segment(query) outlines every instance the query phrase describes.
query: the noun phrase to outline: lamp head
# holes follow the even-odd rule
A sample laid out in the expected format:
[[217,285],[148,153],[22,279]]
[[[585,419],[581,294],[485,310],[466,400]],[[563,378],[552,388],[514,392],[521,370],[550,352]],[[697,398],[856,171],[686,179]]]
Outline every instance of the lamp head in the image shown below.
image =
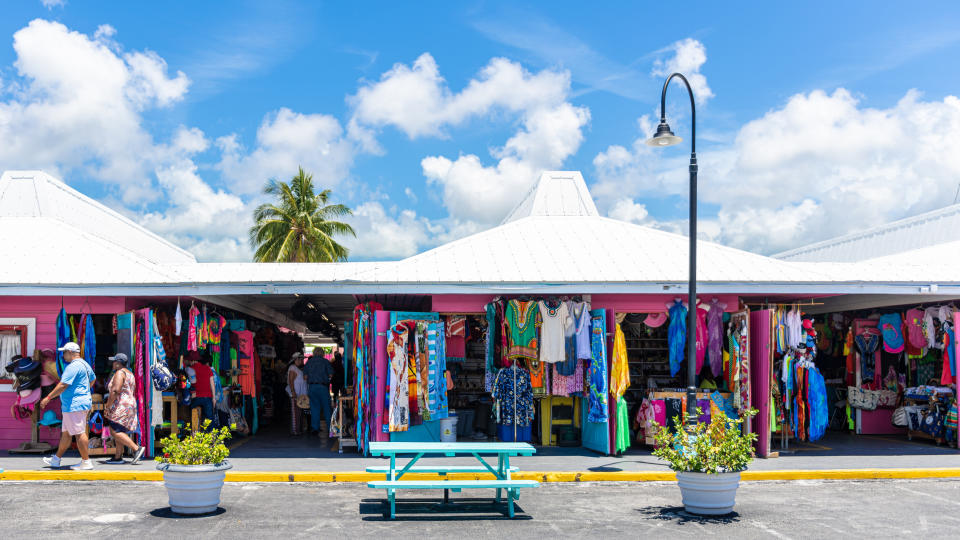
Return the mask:
[[652,146],[671,146],[681,142],[682,138],[675,135],[668,124],[662,119],[658,126],[657,131],[651,138],[646,141],[646,144]]

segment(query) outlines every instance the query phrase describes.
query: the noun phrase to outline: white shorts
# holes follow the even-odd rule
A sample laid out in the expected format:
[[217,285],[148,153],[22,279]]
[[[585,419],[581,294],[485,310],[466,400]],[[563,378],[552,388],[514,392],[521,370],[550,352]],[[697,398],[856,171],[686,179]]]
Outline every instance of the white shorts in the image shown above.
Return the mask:
[[87,415],[88,411],[78,411],[74,412],[63,412],[62,425],[62,431],[67,433],[72,436],[73,436],[85,433]]

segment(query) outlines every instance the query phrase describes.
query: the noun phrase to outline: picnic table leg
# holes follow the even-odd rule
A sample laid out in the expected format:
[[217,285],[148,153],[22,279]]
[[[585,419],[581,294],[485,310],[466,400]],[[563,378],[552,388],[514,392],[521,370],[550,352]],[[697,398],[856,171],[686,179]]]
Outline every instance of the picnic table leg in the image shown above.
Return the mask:
[[388,492],[390,508],[390,518],[391,520],[395,519],[395,490],[389,488]]
[[514,489],[508,487],[507,491],[508,505],[508,515],[511,519],[515,517],[514,500],[513,493]]
[[444,489],[444,494],[443,503],[445,504],[449,504],[449,491],[448,489]]

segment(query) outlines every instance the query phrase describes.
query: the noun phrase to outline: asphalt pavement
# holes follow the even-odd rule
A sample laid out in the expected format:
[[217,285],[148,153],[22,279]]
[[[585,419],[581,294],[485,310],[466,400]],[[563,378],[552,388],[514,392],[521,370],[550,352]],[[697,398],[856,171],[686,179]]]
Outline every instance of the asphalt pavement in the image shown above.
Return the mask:
[[956,538],[960,520],[960,482],[953,480],[876,480],[868,481],[809,481],[744,483],[740,486],[735,513],[717,518],[702,518],[686,514],[680,505],[680,495],[675,483],[583,483],[549,484],[522,492],[517,519],[509,520],[487,498],[493,490],[451,494],[454,506],[443,507],[422,492],[399,492],[398,519],[390,522],[382,517],[383,492],[358,484],[227,483],[223,490],[221,507],[215,514],[199,517],[181,517],[170,512],[161,482],[0,482],[0,521],[5,539],[88,537],[194,538],[201,537],[243,538],[358,537],[405,538],[455,537],[459,539],[496,537],[553,538],[604,536],[676,538],[715,536],[739,538]]

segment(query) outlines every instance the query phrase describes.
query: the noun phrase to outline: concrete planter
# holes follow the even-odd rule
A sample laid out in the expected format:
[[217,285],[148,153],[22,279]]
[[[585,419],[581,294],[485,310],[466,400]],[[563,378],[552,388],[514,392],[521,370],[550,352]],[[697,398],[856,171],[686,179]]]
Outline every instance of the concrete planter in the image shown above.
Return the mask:
[[163,472],[164,483],[168,493],[169,503],[173,512],[181,514],[203,514],[215,511],[220,503],[220,497],[225,475],[225,471],[233,467],[227,460],[217,465],[192,465],[158,464],[157,469]]
[[735,504],[735,497],[740,479],[740,472],[712,474],[697,472],[676,472],[684,506],[687,512],[703,515],[720,515],[732,512]]

